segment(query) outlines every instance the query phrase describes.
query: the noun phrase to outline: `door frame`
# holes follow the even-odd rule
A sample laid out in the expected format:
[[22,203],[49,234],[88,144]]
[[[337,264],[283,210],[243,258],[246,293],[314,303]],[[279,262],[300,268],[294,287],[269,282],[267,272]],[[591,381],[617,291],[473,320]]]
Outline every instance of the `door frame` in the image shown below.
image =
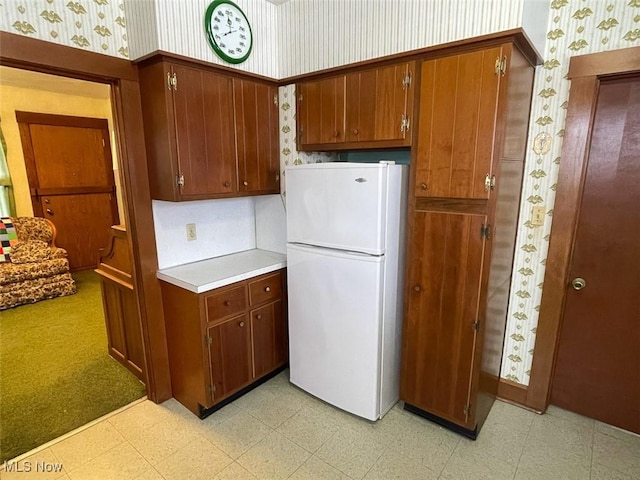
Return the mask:
[[123,195],[125,220],[130,253],[133,260],[133,280],[139,310],[145,361],[147,397],[158,404],[172,397],[165,329],[160,288],[156,275],[158,267],[152,208],[148,177],[139,83],[137,67],[127,60],[0,31],[1,56],[0,65],[111,85],[111,101],[117,141],[116,148]]
[[571,81],[571,87],[562,149],[552,227],[543,288],[530,380],[526,395],[525,405],[537,411],[545,411],[549,405],[553,377],[559,342],[568,282],[589,154],[593,124],[601,79],[629,74],[640,74],[640,47],[628,48],[573,57],[570,61],[568,77]]

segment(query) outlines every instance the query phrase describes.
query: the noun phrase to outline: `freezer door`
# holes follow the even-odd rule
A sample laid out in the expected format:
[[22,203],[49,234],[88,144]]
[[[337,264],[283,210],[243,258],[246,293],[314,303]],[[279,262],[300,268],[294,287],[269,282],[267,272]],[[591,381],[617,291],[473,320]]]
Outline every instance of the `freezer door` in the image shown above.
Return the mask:
[[291,243],[300,243],[344,250],[378,254],[384,253],[387,181],[388,164],[325,163],[288,168],[286,172],[287,204],[287,241]]
[[332,251],[321,248],[305,247],[289,245],[287,249],[290,359],[290,378],[291,382],[319,398],[346,411],[370,420],[379,419],[381,319],[382,304],[381,287],[384,268],[384,257],[375,257]]

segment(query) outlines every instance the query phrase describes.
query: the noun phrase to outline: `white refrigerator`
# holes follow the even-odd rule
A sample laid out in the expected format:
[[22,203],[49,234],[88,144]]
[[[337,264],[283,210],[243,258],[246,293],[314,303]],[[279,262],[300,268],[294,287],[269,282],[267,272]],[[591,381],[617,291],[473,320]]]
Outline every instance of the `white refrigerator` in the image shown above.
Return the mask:
[[406,203],[408,167],[386,163],[369,164],[336,162],[304,165],[286,169],[288,311],[290,355],[290,381],[315,396],[348,412],[373,421],[381,418],[399,399],[400,345],[401,340]]

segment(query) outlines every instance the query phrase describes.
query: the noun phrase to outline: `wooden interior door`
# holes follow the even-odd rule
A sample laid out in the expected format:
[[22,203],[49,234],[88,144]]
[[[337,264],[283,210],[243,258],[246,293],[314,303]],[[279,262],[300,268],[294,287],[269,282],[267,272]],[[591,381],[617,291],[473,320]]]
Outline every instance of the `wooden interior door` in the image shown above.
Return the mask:
[[474,405],[470,405],[474,357],[478,330],[474,324],[478,321],[483,257],[486,242],[480,235],[482,225],[486,222],[486,216],[448,213],[414,212],[411,236],[406,294],[407,312],[403,334],[401,385],[400,398],[407,403],[471,430],[475,428]]
[[278,94],[277,87],[247,80],[233,79],[233,87],[235,108],[236,140],[239,191],[246,192],[272,191],[279,194],[279,161]]
[[602,81],[598,98],[573,253],[552,388],[551,403],[564,408],[640,434],[640,296],[638,292],[640,261],[640,138],[640,76],[630,78]]
[[47,218],[55,224],[57,231],[56,244],[67,250],[71,270],[80,270],[96,267],[100,249],[105,247],[109,242],[111,226],[119,222],[108,126],[107,120],[101,119],[21,112],[16,112],[26,164],[34,215]]

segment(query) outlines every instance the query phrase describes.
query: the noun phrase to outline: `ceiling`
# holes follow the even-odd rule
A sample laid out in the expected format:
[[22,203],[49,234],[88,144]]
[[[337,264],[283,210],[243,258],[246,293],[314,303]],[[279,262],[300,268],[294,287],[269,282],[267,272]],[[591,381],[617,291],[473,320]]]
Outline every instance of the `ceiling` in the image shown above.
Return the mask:
[[63,77],[24,70],[0,66],[0,85],[19,87],[70,95],[102,99],[110,99],[110,86],[105,84],[95,83]]

